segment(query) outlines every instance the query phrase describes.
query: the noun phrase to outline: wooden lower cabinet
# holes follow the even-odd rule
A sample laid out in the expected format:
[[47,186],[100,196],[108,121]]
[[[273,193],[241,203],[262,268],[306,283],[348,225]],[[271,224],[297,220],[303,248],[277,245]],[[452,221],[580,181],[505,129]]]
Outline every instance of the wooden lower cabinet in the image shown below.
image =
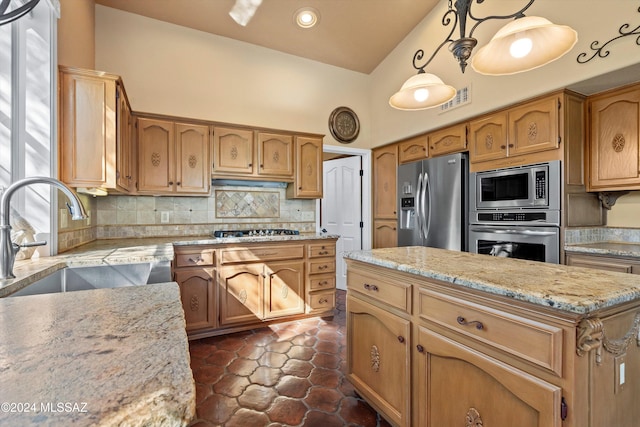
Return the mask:
[[373,248],[397,247],[397,220],[374,220],[373,241]]
[[634,274],[640,274],[640,259],[629,258],[618,256],[609,256],[585,254],[577,254],[565,252],[566,265],[618,272]]
[[560,427],[563,423],[557,412],[561,405],[562,392],[561,388],[533,376],[423,327],[418,327],[416,351],[417,389],[418,427],[454,426],[459,425],[476,426],[480,425],[532,427]]
[[216,301],[216,294],[214,284],[214,270],[211,268],[204,268],[200,269],[192,269],[175,272],[174,280],[179,283],[182,303],[185,316],[187,331],[202,329],[215,328],[217,325],[215,313]]
[[267,322],[285,321],[312,316],[332,316],[335,306],[335,255],[336,239],[300,240],[207,245],[174,245],[173,277],[180,287],[189,338],[192,339],[240,331],[262,326]]
[[347,299],[347,313],[348,379],[376,410],[383,414],[393,424],[399,426],[409,426],[411,417],[410,393],[411,377],[410,365],[411,349],[411,322],[408,320],[349,295]]
[[347,259],[347,375],[357,392],[393,426],[443,427],[458,426],[594,427],[636,427],[640,416],[640,346],[636,339],[640,330],[640,302],[636,301],[590,312],[588,316],[541,306],[363,262]]

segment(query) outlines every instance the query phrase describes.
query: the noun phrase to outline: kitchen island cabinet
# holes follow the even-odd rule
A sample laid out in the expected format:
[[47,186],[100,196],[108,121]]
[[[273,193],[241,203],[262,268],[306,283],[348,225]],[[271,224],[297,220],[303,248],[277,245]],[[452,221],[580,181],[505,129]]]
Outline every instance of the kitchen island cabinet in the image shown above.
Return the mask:
[[[600,427],[604,426],[633,427],[640,418],[640,408],[635,404],[640,398],[640,345],[636,340],[640,327],[640,282],[632,275],[488,256],[421,247],[379,249],[347,253],[347,326],[348,376],[358,392],[394,425],[430,426],[467,425],[517,425],[541,427]],[[397,390],[390,396],[380,383],[392,389],[398,378],[408,378],[409,390]],[[404,392],[408,408],[393,403],[396,395]],[[366,317],[369,325],[379,323],[378,331],[370,332],[360,326]],[[406,344],[410,357],[399,354],[398,343]]]

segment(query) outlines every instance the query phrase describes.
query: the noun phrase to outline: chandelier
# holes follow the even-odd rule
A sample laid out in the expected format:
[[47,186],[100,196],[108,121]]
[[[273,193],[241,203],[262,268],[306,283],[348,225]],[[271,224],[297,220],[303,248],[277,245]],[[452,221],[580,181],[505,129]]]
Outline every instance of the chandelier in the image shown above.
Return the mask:
[[[471,6],[474,0],[448,0],[448,9],[442,17],[442,26],[451,27],[450,32],[429,58],[425,60],[425,52],[421,49],[416,51],[413,58],[413,66],[419,73],[411,77],[402,85],[401,89],[390,98],[389,103],[393,108],[404,110],[421,110],[442,105],[455,97],[456,89],[446,84],[434,74],[426,73],[425,69],[431,62],[443,46],[447,45],[464,73],[471,57],[471,67],[478,73],[488,75],[506,75],[527,71],[547,64],[561,57],[569,51],[577,41],[577,32],[568,26],[554,24],[545,18],[533,16],[525,16],[524,13],[536,0],[531,0],[518,11],[507,15],[495,15],[479,18],[474,15]],[[496,19],[514,19],[498,31],[487,45],[482,46],[472,58],[472,53],[478,42],[473,36],[475,30],[481,23]],[[453,36],[457,27],[459,31],[459,38],[454,40]],[[472,25],[470,30],[467,36],[467,25]],[[486,0],[475,0],[479,5]]]

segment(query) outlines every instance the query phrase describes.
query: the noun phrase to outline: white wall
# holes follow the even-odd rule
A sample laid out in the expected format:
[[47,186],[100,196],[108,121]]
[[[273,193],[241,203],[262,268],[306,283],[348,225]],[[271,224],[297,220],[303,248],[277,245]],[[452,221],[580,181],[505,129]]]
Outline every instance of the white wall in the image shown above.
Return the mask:
[[96,10],[96,69],[122,75],[133,110],[272,128],[325,134],[325,144],[338,144],[329,133],[327,123],[331,111],[338,106],[350,106],[361,118],[361,135],[351,146],[358,147],[369,146],[370,123],[368,99],[368,76],[245,43],[97,5]]
[[[412,65],[412,59],[415,51],[422,47],[429,56],[449,32],[441,24],[442,17],[447,8],[447,1],[443,0],[372,73],[370,97],[372,127],[371,140],[374,145],[380,145],[459,121],[544,93],[569,86],[574,83],[640,62],[640,47],[636,46],[636,37],[627,37],[610,45],[611,54],[605,59],[596,59],[585,64],[578,64],[576,58],[579,53],[587,51],[594,40],[604,42],[618,35],[618,28],[626,22],[635,27],[640,24],[640,15],[637,2],[626,0],[537,0],[526,13],[531,16],[538,15],[543,16],[555,23],[572,26],[578,33],[578,42],[572,51],[559,60],[544,67],[524,73],[510,76],[484,76],[477,73],[469,66],[463,75],[457,63],[445,45],[426,70],[439,76],[447,83],[457,88],[471,85],[472,103],[441,114],[435,109],[412,112],[398,111],[388,105],[388,98],[398,90],[405,80],[416,73]],[[493,0],[480,5],[472,5],[478,16],[513,13],[526,2]],[[493,20],[481,24],[474,35],[479,41],[479,46],[486,44],[497,30],[508,21]]]

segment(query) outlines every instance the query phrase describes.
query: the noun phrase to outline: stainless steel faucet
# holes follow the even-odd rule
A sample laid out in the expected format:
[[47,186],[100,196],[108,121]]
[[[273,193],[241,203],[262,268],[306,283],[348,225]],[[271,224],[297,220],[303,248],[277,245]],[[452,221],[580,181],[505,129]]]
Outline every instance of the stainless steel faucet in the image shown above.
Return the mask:
[[[10,204],[11,198],[16,191],[21,188],[33,184],[47,184],[59,188],[69,199],[72,205],[68,205],[73,220],[79,220],[87,218],[86,212],[81,202],[73,191],[63,183],[53,178],[47,177],[29,177],[17,181],[5,189],[0,200],[0,280],[16,278],[12,271],[16,256],[21,247],[11,241],[10,210]],[[36,244],[46,244],[46,242],[37,242]],[[33,246],[33,243],[22,246]]]

